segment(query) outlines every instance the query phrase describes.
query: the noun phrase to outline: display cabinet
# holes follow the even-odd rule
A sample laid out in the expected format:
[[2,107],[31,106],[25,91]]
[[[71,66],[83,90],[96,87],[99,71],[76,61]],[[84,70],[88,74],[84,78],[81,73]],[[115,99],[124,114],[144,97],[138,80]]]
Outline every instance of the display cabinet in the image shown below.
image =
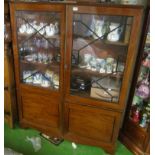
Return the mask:
[[141,154],[139,155],[146,154],[150,154],[149,151],[150,131],[150,79],[150,21],[149,10],[146,16],[146,21],[143,30],[143,35],[139,52],[139,58],[138,56],[137,66],[135,69],[135,75],[133,80],[132,85],[130,96],[128,103],[128,107],[126,113],[125,119],[124,120],[123,127],[120,133],[120,139],[130,150],[136,154]]
[[103,147],[105,151],[112,153],[114,152],[122,117],[122,114],[125,109],[128,94],[130,87],[130,83],[135,63],[144,10],[143,5],[129,5],[98,3],[66,2],[53,2],[49,3],[37,2],[32,3],[20,2],[12,2],[11,6],[14,48],[14,52],[19,111],[20,115],[20,124],[24,127],[34,127],[50,135],[61,136],[69,140],[79,143],[94,145]]

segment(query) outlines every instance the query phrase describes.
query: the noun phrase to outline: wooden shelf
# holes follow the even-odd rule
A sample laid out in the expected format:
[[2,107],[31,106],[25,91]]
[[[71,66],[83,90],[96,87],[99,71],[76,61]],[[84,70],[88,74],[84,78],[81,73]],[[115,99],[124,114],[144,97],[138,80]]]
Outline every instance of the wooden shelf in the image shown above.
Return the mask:
[[[122,42],[124,41],[119,41],[115,42],[109,41],[105,39],[100,39],[96,41],[92,44],[96,44],[95,45],[97,44],[99,47],[104,45],[104,44],[108,45],[117,46],[126,46],[124,47],[128,46],[128,43]],[[85,40],[89,43],[95,41],[93,40],[96,40],[91,37],[90,37],[76,36],[78,35],[74,36],[74,39],[81,38]],[[99,45],[100,44],[102,45]]]
[[132,124],[136,129],[137,127],[138,132],[139,130],[143,132],[147,132],[147,127],[144,128],[139,125],[139,123],[133,122],[130,117],[129,120],[130,124]]
[[53,63],[46,64],[35,62],[29,62],[25,60],[21,60],[23,61],[20,61],[22,65],[22,69],[24,67],[25,69],[25,67],[29,69],[32,67],[34,70],[34,68],[43,72],[48,69],[51,70],[56,71],[54,72],[59,72],[60,66],[60,64],[56,62],[51,62]]
[[90,91],[77,91],[71,90],[71,95],[75,95],[83,97],[90,98]]
[[47,64],[36,62],[30,62],[25,60],[21,60],[20,62],[25,64],[32,65],[36,65],[41,66],[39,65],[44,66],[59,66],[61,65],[57,62],[52,62]]
[[124,73],[118,72],[116,74],[112,73],[100,73],[97,71],[92,71],[84,68],[72,67],[72,75],[75,74],[73,75],[78,75],[88,77],[94,76],[101,77],[106,77],[104,76],[110,77],[108,76],[112,77],[117,78],[122,78],[123,74]]
[[[38,33],[40,32],[35,32],[31,34],[23,33],[23,34],[18,32],[18,39],[28,37],[34,36],[33,35],[36,37],[43,38],[43,37],[44,36],[45,38],[50,39],[60,39],[60,35],[58,34],[51,36],[43,35],[43,36],[40,34]],[[35,34],[36,35],[34,35],[34,34]]]

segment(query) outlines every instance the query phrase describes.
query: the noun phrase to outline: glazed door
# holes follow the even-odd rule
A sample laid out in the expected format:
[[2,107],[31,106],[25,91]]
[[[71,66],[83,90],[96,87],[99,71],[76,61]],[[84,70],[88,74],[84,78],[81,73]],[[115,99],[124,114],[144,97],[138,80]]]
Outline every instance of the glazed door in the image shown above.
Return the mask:
[[23,119],[34,124],[38,127],[39,125],[50,126],[57,128],[60,124],[60,116],[61,101],[61,97],[63,85],[63,70],[64,36],[64,6],[60,5],[54,5],[34,3],[16,3],[11,5],[11,9],[13,17],[12,18],[13,33],[15,66],[16,74],[16,79],[18,94],[19,105],[21,117]]
[[60,11],[39,11],[35,10],[31,11],[27,10],[18,10],[15,12],[16,20],[16,24],[17,44],[17,48],[19,63],[19,79],[21,84],[37,87],[51,89],[54,91],[58,91],[63,87],[60,86],[60,82],[62,75],[61,76],[62,52],[61,46],[62,44],[62,33],[61,29],[62,25],[61,17],[62,15]]
[[68,26],[66,64],[66,84],[67,82],[66,90],[67,94],[65,99],[68,101],[86,104],[97,105],[116,108],[117,109],[123,109],[123,104],[125,103],[127,94],[130,87],[130,82],[131,78],[137,51],[137,46],[138,40],[139,32],[142,14],[141,9],[136,9],[116,7],[97,7],[87,6],[90,8],[86,10],[86,6],[71,6],[67,8],[69,17],[67,23],[68,21]]

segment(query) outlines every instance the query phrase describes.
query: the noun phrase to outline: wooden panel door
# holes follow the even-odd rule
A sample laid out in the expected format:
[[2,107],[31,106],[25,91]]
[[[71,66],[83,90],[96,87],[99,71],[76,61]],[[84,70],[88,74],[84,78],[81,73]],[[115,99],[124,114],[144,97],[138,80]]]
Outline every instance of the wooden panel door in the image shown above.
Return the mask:
[[104,6],[92,6],[72,5],[67,7],[67,13],[68,17],[67,22],[67,43],[66,62],[65,78],[66,90],[65,94],[66,94],[65,100],[69,102],[80,103],[87,105],[99,106],[105,108],[111,108],[116,110],[123,111],[125,105],[132,76],[132,72],[134,67],[135,60],[137,53],[137,49],[143,13],[143,7],[130,7],[112,6],[108,7],[103,5]]
[[63,66],[64,48],[65,20],[64,22],[65,14],[65,7],[62,5],[51,5],[46,3],[42,4],[38,3],[14,3],[12,2],[10,6],[12,16],[11,17],[12,26],[13,32],[13,44],[15,64],[16,81],[17,85],[18,102],[20,118],[20,124],[24,126],[33,127],[40,129],[45,132],[49,132],[57,135],[61,135],[61,112],[62,108],[61,101],[62,103],[63,85]]
[[120,121],[121,113],[111,111],[107,110],[90,107],[68,103],[66,103],[65,116],[65,137],[70,140],[80,143],[86,144],[99,146],[104,148],[105,150],[109,152],[113,152],[115,147],[115,143],[119,129],[119,125]]

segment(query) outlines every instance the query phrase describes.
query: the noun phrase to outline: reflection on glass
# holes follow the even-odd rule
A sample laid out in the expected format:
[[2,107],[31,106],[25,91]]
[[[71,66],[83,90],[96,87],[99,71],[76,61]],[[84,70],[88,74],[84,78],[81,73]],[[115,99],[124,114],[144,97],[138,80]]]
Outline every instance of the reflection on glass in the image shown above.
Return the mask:
[[119,98],[122,81],[125,65],[131,28],[132,24],[132,17],[120,16],[106,16],[98,15],[78,14],[74,14],[73,19],[73,37],[72,58],[71,87],[71,95],[77,95],[85,97],[89,97],[98,99],[110,102],[118,102]]
[[17,11],[16,15],[17,23],[17,28],[18,44],[20,60],[20,64],[21,82],[32,85],[37,86],[55,89],[59,89],[59,77],[60,55],[60,17],[59,13],[35,12],[21,11]]

